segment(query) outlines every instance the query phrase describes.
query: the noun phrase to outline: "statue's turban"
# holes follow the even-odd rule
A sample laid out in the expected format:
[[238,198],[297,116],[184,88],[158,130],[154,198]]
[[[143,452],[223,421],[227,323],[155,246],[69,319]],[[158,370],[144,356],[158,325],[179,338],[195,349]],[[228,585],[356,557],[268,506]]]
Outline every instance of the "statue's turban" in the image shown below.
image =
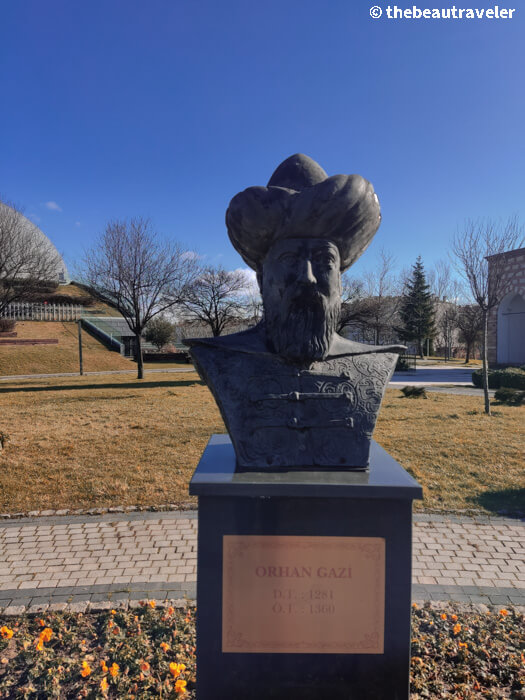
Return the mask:
[[299,154],[286,159],[276,170],[270,179],[267,187],[258,186],[250,187],[233,198],[226,213],[226,224],[231,242],[247,264],[258,271],[272,245],[281,239],[300,238],[317,238],[331,241],[339,248],[342,270],[347,269],[365,250],[379,227],[381,217],[378,199],[370,182],[359,175],[337,175],[329,177],[317,163],[305,155]]

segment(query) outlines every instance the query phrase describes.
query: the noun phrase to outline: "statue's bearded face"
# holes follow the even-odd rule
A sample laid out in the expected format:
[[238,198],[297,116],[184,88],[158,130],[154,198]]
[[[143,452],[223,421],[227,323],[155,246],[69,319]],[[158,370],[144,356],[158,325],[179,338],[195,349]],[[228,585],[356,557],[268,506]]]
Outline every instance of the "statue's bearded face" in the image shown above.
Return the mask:
[[324,359],[328,353],[329,347],[339,319],[341,304],[340,258],[338,248],[330,242],[322,239],[298,239],[283,239],[273,245],[264,261],[260,278],[267,338],[271,350],[293,362],[304,364]]

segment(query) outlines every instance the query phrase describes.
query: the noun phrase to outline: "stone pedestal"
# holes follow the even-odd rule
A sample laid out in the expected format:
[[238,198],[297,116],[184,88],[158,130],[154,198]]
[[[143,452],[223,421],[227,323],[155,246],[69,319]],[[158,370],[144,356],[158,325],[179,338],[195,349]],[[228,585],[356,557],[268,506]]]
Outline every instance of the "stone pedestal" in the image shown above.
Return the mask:
[[228,435],[213,435],[190,483],[190,493],[199,497],[198,576],[197,587],[197,697],[201,700],[239,699],[326,700],[405,700],[409,697],[412,499],[423,497],[421,487],[380,447],[373,442],[369,472],[320,471],[276,473],[257,472],[235,473],[235,455]]

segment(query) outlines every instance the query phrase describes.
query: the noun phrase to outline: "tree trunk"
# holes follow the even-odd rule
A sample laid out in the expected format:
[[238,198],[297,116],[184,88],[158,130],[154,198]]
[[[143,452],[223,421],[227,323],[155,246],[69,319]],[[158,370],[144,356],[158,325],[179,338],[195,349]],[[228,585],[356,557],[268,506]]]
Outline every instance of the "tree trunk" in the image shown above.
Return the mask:
[[489,415],[491,414],[488,380],[488,347],[487,349],[488,341],[488,311],[484,309],[482,311],[483,329],[482,352],[482,360],[483,364],[482,369],[483,385],[484,395],[485,413]]
[[136,358],[138,369],[137,375],[137,379],[144,379],[144,370],[142,350],[141,335],[140,333],[136,333],[135,338],[136,336]]
[[468,364],[470,360],[470,343],[467,343],[466,346],[466,351],[465,364]]

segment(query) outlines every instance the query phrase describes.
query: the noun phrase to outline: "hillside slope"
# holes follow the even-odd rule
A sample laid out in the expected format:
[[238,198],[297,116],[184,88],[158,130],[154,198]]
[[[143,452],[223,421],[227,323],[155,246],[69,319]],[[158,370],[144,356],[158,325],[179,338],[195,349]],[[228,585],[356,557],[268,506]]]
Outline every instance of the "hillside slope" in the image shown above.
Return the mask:
[[92,303],[86,307],[86,315],[95,315],[120,316],[119,312],[114,308],[96,298],[89,292],[87,288],[83,287],[73,282],[67,285],[59,285],[54,292],[48,294],[45,298],[49,303],[53,303],[56,297],[62,303],[66,303],[63,301],[64,297],[69,297],[70,301],[68,303],[77,304],[79,300],[88,297],[92,298]]
[[[15,329],[19,338],[35,338],[58,339],[58,345],[44,345],[28,346],[6,345],[0,346],[0,376],[70,372],[79,371],[78,348],[78,333],[77,324],[73,322],[38,322],[18,321]],[[97,371],[136,368],[135,363],[108,349],[83,330],[83,355],[84,371]]]

